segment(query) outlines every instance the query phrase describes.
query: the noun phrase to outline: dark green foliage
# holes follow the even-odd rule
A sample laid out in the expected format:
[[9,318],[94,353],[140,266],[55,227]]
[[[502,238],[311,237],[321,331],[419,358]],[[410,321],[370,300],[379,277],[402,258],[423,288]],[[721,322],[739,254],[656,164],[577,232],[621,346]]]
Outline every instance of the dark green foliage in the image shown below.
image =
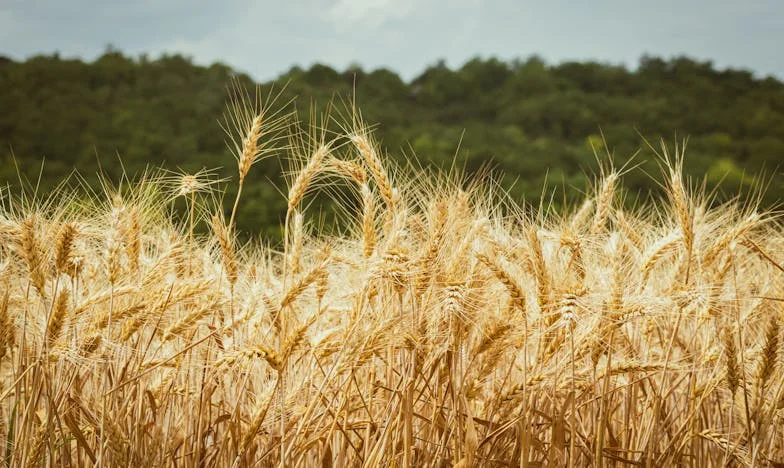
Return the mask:
[[[624,179],[632,200],[657,189],[647,174],[657,174],[656,158],[643,139],[656,143],[661,137],[670,143],[689,136],[685,173],[707,180],[709,189],[721,181],[719,200],[753,188],[753,176],[765,170],[770,177],[778,173],[778,160],[784,152],[784,84],[773,78],[758,79],[747,71],[714,69],[711,63],[682,58],[668,60],[643,56],[637,71],[599,63],[566,63],[550,66],[535,56],[524,61],[472,60],[456,71],[438,62],[408,84],[386,68],[367,72],[354,65],[342,73],[322,64],[305,69],[295,67],[279,77],[277,86],[288,84],[280,103],[299,96],[294,105],[305,120],[313,102],[322,110],[333,99],[343,117],[356,89],[356,102],[367,122],[380,125],[376,135],[392,155],[415,153],[422,164],[448,168],[454,163],[472,173],[487,165],[498,171],[513,198],[539,202],[545,182],[558,189],[554,202],[571,201],[586,188],[585,174],[592,174],[605,154],[602,133],[618,167],[631,158],[645,170],[632,172]],[[219,124],[227,103],[227,86],[236,73],[223,64],[201,67],[178,55],[134,59],[112,50],[92,63],[41,55],[22,62],[0,59],[0,183],[18,185],[14,158],[23,176],[34,183],[45,158],[40,191],[50,189],[75,168],[93,184],[99,169],[115,181],[123,171],[132,174],[157,165],[192,172],[202,168],[220,167],[220,176],[236,178],[236,165]],[[267,159],[254,166],[248,178],[238,216],[241,231],[276,238],[284,209],[280,160]],[[784,198],[784,186],[773,181],[764,198],[768,205]],[[227,183],[225,200],[233,200],[236,184]],[[250,89],[253,83],[246,75],[238,78]]]

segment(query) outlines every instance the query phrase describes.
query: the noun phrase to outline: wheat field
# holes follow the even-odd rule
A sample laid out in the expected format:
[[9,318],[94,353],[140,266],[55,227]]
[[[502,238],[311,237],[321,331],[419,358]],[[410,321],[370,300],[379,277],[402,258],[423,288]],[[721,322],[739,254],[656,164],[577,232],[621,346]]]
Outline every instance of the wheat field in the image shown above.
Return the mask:
[[[283,466],[515,466],[782,466],[784,462],[784,374],[781,363],[784,231],[776,213],[758,209],[753,202],[718,204],[680,173],[683,147],[661,152],[665,196],[626,210],[622,186],[624,171],[607,164],[582,203],[565,212],[512,204],[488,178],[469,183],[452,173],[418,176],[392,164],[355,112],[336,135],[313,125],[307,133],[291,130],[291,118],[251,99],[234,103],[226,127],[236,141],[237,179],[223,182],[209,170],[191,174],[154,173],[96,191],[62,189],[47,198],[5,193],[0,210],[0,457],[7,466],[220,467]],[[242,187],[257,159],[283,153],[291,160],[282,247],[274,250],[260,241],[240,242],[234,227]],[[349,228],[327,236],[308,202],[316,192],[334,195]],[[218,190],[226,183],[239,184],[238,196],[224,205]],[[175,202],[187,205],[186,215],[176,215]]]

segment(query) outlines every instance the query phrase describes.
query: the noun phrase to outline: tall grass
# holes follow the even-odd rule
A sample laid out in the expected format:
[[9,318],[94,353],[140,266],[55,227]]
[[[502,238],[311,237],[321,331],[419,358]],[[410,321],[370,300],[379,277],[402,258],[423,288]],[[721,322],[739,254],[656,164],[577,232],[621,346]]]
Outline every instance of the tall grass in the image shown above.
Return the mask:
[[[359,466],[764,466],[784,463],[784,374],[781,363],[784,231],[777,217],[741,203],[713,206],[681,176],[682,149],[662,154],[667,196],[631,211],[621,205],[622,173],[608,169],[583,204],[568,213],[534,212],[503,199],[489,179],[467,184],[453,176],[410,177],[393,167],[358,117],[340,135],[292,136],[293,143],[282,149],[259,139],[276,134],[283,119],[263,108],[233,108],[240,185],[262,152],[294,152],[283,248],[239,243],[233,225],[239,193],[227,223],[207,172],[174,178],[167,174],[105,190],[106,200],[63,192],[37,203],[23,197],[4,199],[0,217],[0,457],[7,466]],[[341,236],[320,235],[306,199],[309,193],[343,184],[341,201],[352,227]],[[187,197],[188,219],[179,222],[169,207],[177,196]]]

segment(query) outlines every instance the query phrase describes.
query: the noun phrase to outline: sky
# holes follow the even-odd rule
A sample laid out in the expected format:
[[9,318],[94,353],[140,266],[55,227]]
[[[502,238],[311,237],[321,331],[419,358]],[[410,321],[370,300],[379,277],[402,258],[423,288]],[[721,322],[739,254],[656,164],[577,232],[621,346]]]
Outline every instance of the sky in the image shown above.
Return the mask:
[[779,50],[784,46],[784,0],[662,0],[639,2],[632,0],[594,0],[590,1],[466,0],[220,0],[0,0],[0,54],[19,60],[34,55],[58,52],[63,56],[93,60],[110,45],[133,57],[145,53],[154,58],[163,53],[183,53],[201,65],[220,61],[259,80],[273,79],[294,65],[307,67],[318,61],[340,69],[355,63],[366,69],[390,68],[409,80],[440,59],[456,68],[472,57],[525,58],[535,53],[551,63],[592,60],[635,68],[643,53],[667,58],[680,55],[713,62],[717,68],[744,68],[762,77],[771,75],[784,80],[784,59]]

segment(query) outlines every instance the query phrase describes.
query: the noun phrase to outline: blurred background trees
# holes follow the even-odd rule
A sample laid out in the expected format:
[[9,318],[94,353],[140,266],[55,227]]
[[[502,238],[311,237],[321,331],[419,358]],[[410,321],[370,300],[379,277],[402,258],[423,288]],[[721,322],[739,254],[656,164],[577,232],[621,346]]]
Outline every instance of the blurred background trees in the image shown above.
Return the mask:
[[[630,201],[658,191],[648,174],[658,174],[657,159],[645,141],[657,147],[660,138],[671,144],[688,136],[685,171],[713,188],[718,184],[718,201],[755,188],[755,176],[765,171],[769,184],[764,200],[769,206],[784,198],[784,184],[778,183],[779,159],[784,153],[784,83],[773,78],[758,78],[743,70],[717,70],[709,63],[681,57],[668,60],[644,56],[636,70],[594,62],[550,64],[535,56],[522,60],[474,59],[453,70],[442,61],[433,64],[408,83],[387,68],[367,71],[355,64],[342,71],[318,64],[306,69],[295,66],[275,80],[277,89],[287,85],[279,103],[298,97],[292,104],[306,122],[312,104],[323,110],[331,100],[336,102],[336,114],[344,114],[354,95],[367,123],[378,124],[376,135],[393,158],[416,156],[422,165],[449,168],[453,163],[471,173],[487,165],[495,170],[513,198],[538,203],[546,183],[558,194],[552,197],[557,206],[576,200],[586,188],[586,179],[609,152],[618,167],[627,162],[642,166],[625,177]],[[228,97],[227,86],[234,77],[251,90],[254,82],[224,65],[198,66],[180,55],[130,57],[111,49],[92,63],[51,56],[37,56],[20,63],[0,57],[0,183],[17,187],[19,173],[35,184],[41,172],[41,191],[48,190],[77,168],[89,183],[96,183],[98,170],[116,180],[124,171],[133,174],[158,165],[190,172],[219,166],[219,175],[233,178],[236,168],[220,125]],[[238,217],[242,231],[275,239],[285,204],[280,193],[285,162],[267,158],[252,169]],[[226,200],[232,200],[236,184],[225,184]]]

